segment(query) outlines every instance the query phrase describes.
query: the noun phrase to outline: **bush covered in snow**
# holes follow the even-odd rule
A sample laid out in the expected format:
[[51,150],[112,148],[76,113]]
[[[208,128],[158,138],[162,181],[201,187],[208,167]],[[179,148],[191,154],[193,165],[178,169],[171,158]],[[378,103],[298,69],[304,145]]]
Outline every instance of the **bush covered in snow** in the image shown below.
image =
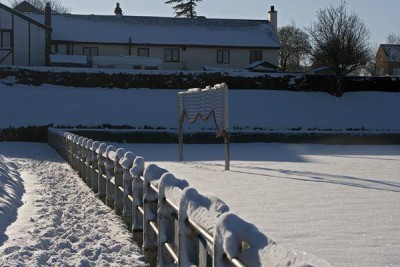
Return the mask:
[[[331,94],[335,94],[336,82],[336,76],[320,75],[312,75],[288,73],[259,74],[247,72],[224,72],[152,71],[132,72],[122,71],[95,71],[91,69],[72,69],[62,68],[58,69],[50,68],[37,69],[21,68],[3,68],[0,72],[0,80],[9,81],[11,76],[14,83],[33,85],[49,84],[66,86],[81,87],[122,88],[120,89],[137,88],[166,89],[182,89],[204,87],[211,84],[217,84],[223,82],[227,83],[230,89],[258,89],[304,91],[309,91],[326,92]],[[396,92],[400,91],[400,77],[346,77],[343,81],[343,92],[360,91],[377,91]]]

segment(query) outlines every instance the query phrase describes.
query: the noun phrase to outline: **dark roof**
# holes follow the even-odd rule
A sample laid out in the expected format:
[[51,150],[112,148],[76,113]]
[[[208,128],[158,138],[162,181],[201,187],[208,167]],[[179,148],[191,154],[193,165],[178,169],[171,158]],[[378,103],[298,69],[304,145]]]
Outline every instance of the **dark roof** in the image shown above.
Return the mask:
[[30,13],[41,14],[45,13],[41,10],[33,6],[33,5],[26,1],[22,1],[22,2],[18,4],[18,5],[14,7],[14,11],[15,10],[22,13]]
[[387,56],[389,57],[391,52],[394,51],[399,51],[400,53],[400,44],[381,44],[380,47],[382,47],[386,55]]
[[[280,47],[278,39],[274,30],[267,20],[212,19],[204,18],[181,18],[159,17],[131,16],[75,15],[68,14],[64,15],[52,15],[52,39],[56,41],[63,41],[99,43],[127,43],[131,37],[132,43],[139,44],[165,45],[210,46],[253,47],[278,49]],[[39,15],[29,14],[30,17],[40,22],[44,22],[44,15]]]
[[42,28],[48,31],[51,31],[51,28],[48,27],[42,23],[38,22],[38,21],[31,18],[22,13],[15,10],[5,5],[0,3],[0,8],[5,10],[23,19],[28,21],[33,24]]

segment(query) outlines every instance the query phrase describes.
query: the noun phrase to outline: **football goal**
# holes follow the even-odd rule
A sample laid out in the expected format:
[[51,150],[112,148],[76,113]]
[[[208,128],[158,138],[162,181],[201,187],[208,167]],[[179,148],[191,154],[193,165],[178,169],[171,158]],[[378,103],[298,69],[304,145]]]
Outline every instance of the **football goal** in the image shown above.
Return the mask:
[[228,125],[228,86],[224,83],[218,84],[213,87],[209,86],[203,89],[199,88],[193,88],[183,92],[178,92],[179,136],[179,160],[183,161],[183,124],[185,120],[189,123],[195,123],[199,118],[204,121],[212,119],[216,128],[217,137],[223,137],[225,146],[225,170],[229,170],[230,166],[229,138]]

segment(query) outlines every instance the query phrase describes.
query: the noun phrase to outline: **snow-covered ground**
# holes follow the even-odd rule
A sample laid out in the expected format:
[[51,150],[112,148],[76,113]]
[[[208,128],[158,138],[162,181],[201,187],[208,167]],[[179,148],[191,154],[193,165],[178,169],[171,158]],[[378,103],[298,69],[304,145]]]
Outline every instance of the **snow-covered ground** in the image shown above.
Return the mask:
[[[148,161],[165,167],[178,177],[183,178],[200,191],[214,193],[229,205],[231,210],[258,227],[269,237],[285,247],[311,253],[337,266],[400,266],[400,261],[400,164],[400,146],[344,146],[257,144],[232,144],[231,171],[223,171],[223,145],[185,145],[185,162],[177,162],[178,150],[176,145],[123,144],[128,148]],[[67,164],[47,144],[21,143],[0,143],[0,266],[77,266],[143,265],[139,250],[130,240],[130,235],[118,218],[94,196]],[[19,85],[9,86],[0,84],[0,128],[50,124],[74,126],[80,125],[95,126],[102,124],[160,127],[177,129],[177,90],[114,90],[95,88],[73,88],[45,85],[36,87]],[[399,131],[400,94],[371,92],[346,93],[343,97],[337,98],[324,93],[248,90],[231,90],[229,94],[230,128],[249,130],[256,128],[283,132],[294,128],[344,131],[349,128],[373,131]],[[186,128],[195,129],[212,127],[212,124],[200,123]]]
[[224,171],[224,152],[223,145],[185,145],[185,162],[177,162],[178,154],[177,144],[115,144],[129,149],[149,161],[167,169],[178,177],[185,179],[194,187],[203,193],[213,193],[227,203],[231,211],[237,213],[244,219],[254,224],[264,233],[279,244],[287,248],[308,252],[326,260],[334,266],[400,266],[400,146],[349,146],[269,144],[254,143],[252,144],[232,144],[231,150],[232,156],[231,171]]
[[[180,90],[160,90],[138,89],[123,90],[119,89],[82,88],[59,87],[50,85],[36,86],[27,86],[21,85],[7,86],[0,83],[0,128],[17,127],[32,125],[37,126],[50,124],[72,126],[95,126],[103,124],[126,125],[141,128],[148,126],[155,128],[160,127],[178,129],[177,94]],[[229,90],[229,124],[231,129],[250,130],[257,128],[278,131],[283,131],[294,128],[307,131],[311,129],[330,130],[363,129],[373,131],[400,131],[400,123],[396,114],[400,114],[400,93],[364,92],[345,93],[343,97],[337,98],[326,93],[259,90]],[[185,122],[185,127],[191,129],[214,128],[211,121],[207,123],[198,123],[189,126]]]
[[29,143],[0,143],[0,266],[144,266],[139,247],[131,241],[131,235],[117,216],[95,196],[63,159],[51,148],[47,144]]
[[[253,223],[266,235],[284,247],[314,254],[335,266],[400,266],[400,178],[400,146],[344,146],[272,144],[254,143],[250,144],[232,144],[231,150],[232,156],[231,171],[223,171],[223,145],[185,145],[185,162],[178,162],[178,145],[166,144],[114,144],[127,148],[151,162],[167,169],[178,177],[186,180],[201,193],[213,193],[228,204],[230,210],[249,222]],[[135,262],[140,265],[138,250],[134,244],[129,243],[129,234],[123,227],[119,219],[95,197],[65,162],[47,144],[23,143],[0,143],[0,153],[7,159],[1,159],[10,171],[15,168],[9,164],[13,161],[21,174],[26,192],[23,197],[24,204],[18,211],[18,220],[8,228],[5,234],[8,239],[0,249],[0,266],[8,262],[11,266],[20,264],[31,265],[43,264],[48,266],[56,264],[88,265],[96,263],[100,266],[115,262],[119,264]]]

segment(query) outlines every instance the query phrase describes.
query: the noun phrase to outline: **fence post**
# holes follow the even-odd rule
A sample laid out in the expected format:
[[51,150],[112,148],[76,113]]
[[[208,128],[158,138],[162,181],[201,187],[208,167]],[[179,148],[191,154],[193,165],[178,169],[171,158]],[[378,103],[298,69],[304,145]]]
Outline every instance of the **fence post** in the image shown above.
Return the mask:
[[122,217],[123,221],[127,224],[129,230],[130,228],[131,230],[132,222],[132,204],[128,197],[130,195],[132,195],[132,178],[129,172],[129,171],[133,164],[134,160],[137,157],[131,152],[126,152],[124,156],[120,161],[121,166],[123,170],[123,189],[124,189],[122,197],[123,206],[122,211]]
[[98,170],[98,175],[96,179],[97,183],[97,187],[98,197],[104,202],[105,202],[106,190],[105,184],[106,182],[104,177],[105,171],[105,158],[103,154],[106,150],[108,146],[104,143],[102,143],[97,150]]
[[[132,179],[131,182],[131,188],[130,190],[132,198],[130,217],[131,219],[131,228],[133,239],[141,245],[142,245],[143,239],[142,241],[143,233],[142,235],[143,229],[143,217],[141,217],[140,226],[138,228],[138,220],[137,216],[139,211],[137,208],[137,201],[138,197],[143,198],[143,191],[138,193],[136,183],[137,180],[141,180],[140,178],[143,174],[145,166],[145,162],[144,158],[140,157],[136,157],[133,163],[132,168],[128,171]],[[142,187],[143,189],[143,184],[141,181]],[[135,194],[137,193],[140,195]]]
[[72,167],[76,172],[78,169],[78,142],[80,137],[78,135],[74,135],[74,137],[72,141],[73,152],[72,163]]
[[72,161],[73,153],[72,149],[73,151],[72,142],[73,135],[74,134],[70,133],[66,136],[67,145],[68,157],[68,162],[72,167]]
[[88,178],[86,181],[87,185],[96,193],[97,193],[97,187],[95,191],[93,185],[94,184],[94,180],[97,180],[97,173],[96,171],[98,166],[96,165],[98,164],[96,151],[99,146],[100,146],[100,142],[96,141],[94,141],[90,149],[90,171],[88,177]]
[[[292,266],[289,251],[282,251],[280,246],[276,246],[275,242],[271,241],[252,224],[250,224],[231,212],[228,212],[223,214],[219,217],[215,227],[213,255],[213,266],[229,266],[225,258],[236,261],[244,262],[248,265],[253,266],[255,265],[262,266],[270,264],[272,259],[278,260],[275,262],[280,262],[282,266]],[[270,245],[270,249],[265,251],[271,255],[268,255],[272,258],[266,262],[264,262],[260,256],[263,249]],[[226,236],[230,236],[229,243],[227,243]],[[286,259],[278,259],[283,256]],[[264,259],[268,259],[267,255]]]
[[86,152],[85,148],[87,144],[88,138],[83,138],[82,143],[80,145],[80,154],[79,169],[78,173],[81,178],[85,177],[84,176],[84,172],[86,159]]
[[155,192],[151,187],[153,181],[160,179],[163,174],[168,171],[154,164],[150,164],[145,170],[143,175],[144,179],[144,191],[143,208],[144,212],[143,219],[143,251],[147,262],[152,266],[157,266],[157,233],[155,233],[150,224],[157,222],[158,198],[158,192]]
[[108,206],[112,209],[114,209],[114,195],[115,191],[112,185],[111,180],[114,175],[115,162],[110,157],[111,152],[115,152],[115,148],[111,145],[107,147],[106,154],[105,172],[106,176],[106,197],[105,201],[107,206]]
[[93,140],[91,139],[89,139],[85,148],[86,159],[85,164],[84,171],[83,180],[87,185],[87,181],[89,178],[90,171],[91,157],[91,153],[90,149],[93,143]]
[[120,163],[120,159],[124,156],[125,152],[125,150],[121,148],[120,148],[116,150],[115,162],[114,175],[115,179],[114,196],[114,209],[117,215],[122,215],[123,204],[122,200],[122,193],[119,188],[119,187],[123,185],[123,169]]
[[[179,201],[182,195],[182,190],[189,186],[188,182],[177,178],[173,175],[169,173],[166,173],[162,175],[159,186],[159,190],[158,201],[159,205],[158,214],[158,227],[159,231],[158,244],[158,266],[162,267],[165,266],[169,266],[174,263],[182,266],[182,263],[178,264],[172,256],[166,251],[165,244],[170,244],[172,248],[179,248],[177,225]],[[167,198],[172,202],[174,206],[167,204]],[[173,251],[177,254],[179,252]]]
[[[179,262],[193,264],[199,266],[207,266],[209,261],[212,262],[212,251],[208,255],[207,248],[212,248],[213,244],[213,239],[214,229],[219,216],[224,213],[229,211],[229,207],[224,202],[212,195],[200,195],[197,190],[193,188],[187,187],[183,191],[181,200],[179,204],[179,214],[178,218],[179,224]],[[207,221],[204,221],[204,217],[206,217]]]

